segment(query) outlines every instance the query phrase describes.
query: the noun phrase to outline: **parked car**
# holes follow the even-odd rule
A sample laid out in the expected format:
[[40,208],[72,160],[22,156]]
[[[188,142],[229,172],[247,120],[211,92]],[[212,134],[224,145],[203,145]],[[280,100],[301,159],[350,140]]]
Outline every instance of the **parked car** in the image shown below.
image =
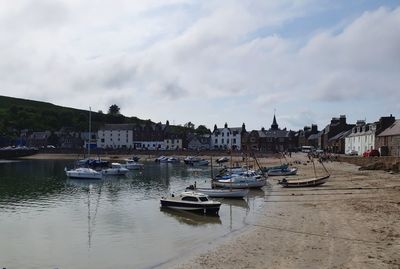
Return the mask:
[[358,152],[355,150],[351,150],[347,152],[346,155],[354,156],[358,155]]
[[375,157],[375,156],[379,157],[380,155],[379,151],[375,149],[371,149],[373,150],[368,150],[363,153],[363,157]]

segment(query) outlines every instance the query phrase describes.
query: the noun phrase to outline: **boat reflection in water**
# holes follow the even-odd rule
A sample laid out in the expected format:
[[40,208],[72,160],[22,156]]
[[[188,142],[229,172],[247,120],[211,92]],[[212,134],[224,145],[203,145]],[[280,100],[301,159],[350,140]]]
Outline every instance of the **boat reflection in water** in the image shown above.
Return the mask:
[[214,198],[214,200],[221,202],[224,206],[225,204],[230,206],[242,208],[247,209],[249,209],[249,205],[247,201],[244,199],[234,199],[218,198]]
[[160,207],[160,211],[164,213],[164,214],[175,218],[180,223],[187,224],[193,226],[197,226],[213,224],[218,224],[218,225],[222,224],[220,217],[217,215],[207,215],[199,214],[192,212],[181,210],[172,209],[163,207]]

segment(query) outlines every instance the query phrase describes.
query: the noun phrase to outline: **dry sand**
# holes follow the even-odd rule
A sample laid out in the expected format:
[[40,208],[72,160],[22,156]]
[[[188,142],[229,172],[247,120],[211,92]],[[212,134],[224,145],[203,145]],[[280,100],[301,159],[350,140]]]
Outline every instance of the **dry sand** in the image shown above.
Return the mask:
[[[391,174],[381,171],[358,171],[358,167],[350,164],[337,162],[327,162],[326,166],[331,174],[330,180],[322,187],[302,189],[290,189],[282,188],[276,184],[276,179],[270,178],[272,190],[265,198],[265,211],[255,223],[248,223],[250,228],[241,234],[189,260],[177,265],[176,268],[310,268],[400,268],[400,174]],[[307,165],[299,164],[299,178],[311,176],[315,173],[310,163]],[[298,154],[289,160],[305,160],[304,156]],[[319,169],[318,174],[324,173]]]

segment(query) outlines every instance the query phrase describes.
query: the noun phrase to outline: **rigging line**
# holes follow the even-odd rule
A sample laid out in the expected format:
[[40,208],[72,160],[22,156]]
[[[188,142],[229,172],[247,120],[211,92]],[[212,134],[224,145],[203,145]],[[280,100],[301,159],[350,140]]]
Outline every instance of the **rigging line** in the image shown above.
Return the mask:
[[[355,242],[373,244],[381,244],[386,242],[384,241],[374,241],[362,239],[354,238],[350,238],[332,235],[319,234],[315,233],[298,231],[289,229],[271,226],[256,224],[246,222],[247,225],[264,228],[272,230],[282,231],[285,232],[297,234],[315,236],[325,238],[338,239]],[[393,244],[392,242],[392,245],[400,246],[400,244]]]

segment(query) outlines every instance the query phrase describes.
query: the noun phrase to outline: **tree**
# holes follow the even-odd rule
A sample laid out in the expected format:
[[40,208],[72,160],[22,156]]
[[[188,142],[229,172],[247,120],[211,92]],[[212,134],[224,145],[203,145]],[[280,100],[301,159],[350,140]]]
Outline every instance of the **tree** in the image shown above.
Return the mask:
[[119,115],[120,113],[120,108],[115,104],[114,104],[110,106],[108,112],[108,114],[113,115]]
[[195,132],[200,135],[210,134],[212,132],[204,125],[200,125],[196,128]]
[[184,125],[185,128],[194,129],[195,127],[195,125],[189,121],[189,122]]

